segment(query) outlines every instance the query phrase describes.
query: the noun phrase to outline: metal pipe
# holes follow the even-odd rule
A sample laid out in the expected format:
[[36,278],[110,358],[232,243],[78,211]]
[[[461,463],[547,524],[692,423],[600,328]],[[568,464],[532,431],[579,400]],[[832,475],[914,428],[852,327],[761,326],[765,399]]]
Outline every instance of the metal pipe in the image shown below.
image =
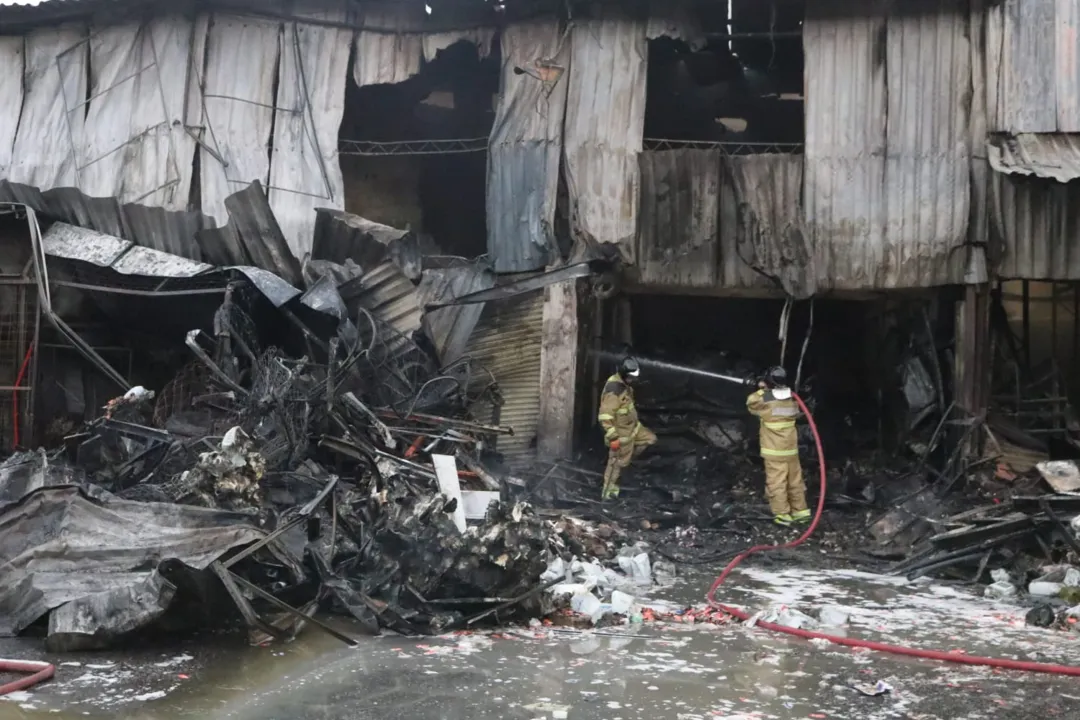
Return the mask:
[[[750,386],[754,382],[750,379],[737,377],[654,359],[647,358],[633,353],[632,357],[643,367],[658,370],[692,375],[698,377],[729,382],[743,386]],[[618,363],[622,360],[623,355],[607,351],[595,351],[591,353],[602,360]]]

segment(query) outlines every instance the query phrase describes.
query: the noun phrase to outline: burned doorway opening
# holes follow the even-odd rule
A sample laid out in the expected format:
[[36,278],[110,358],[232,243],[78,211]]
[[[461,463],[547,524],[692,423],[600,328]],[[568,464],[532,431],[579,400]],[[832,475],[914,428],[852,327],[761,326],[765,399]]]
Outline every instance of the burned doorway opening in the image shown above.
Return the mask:
[[1080,398],[1080,283],[1068,281],[1006,280],[998,282],[991,298],[991,321],[993,360],[990,409],[987,426],[986,451],[1001,456],[998,475],[1029,473],[1039,461],[1080,458],[1080,418],[1075,409]]
[[646,149],[664,149],[662,141],[725,143],[751,146],[744,152],[765,152],[768,145],[801,145],[804,139],[803,54],[801,31],[805,3],[766,3],[731,0],[698,9],[698,22],[703,31],[702,40],[692,46],[685,41],[666,37],[650,39],[645,124]]
[[345,188],[345,210],[375,222],[411,231],[431,242],[437,253],[472,258],[486,253],[486,201],[487,143],[494,120],[494,98],[498,92],[500,64],[497,39],[487,53],[470,41],[457,42],[422,64],[419,73],[400,83],[358,87],[354,79],[348,81],[345,110],[340,133],[340,156]]
[[[601,330],[593,345],[609,348],[629,347],[634,354],[739,377],[753,377],[773,365],[783,364],[793,385],[797,375],[800,393],[813,411],[831,468],[886,466],[885,458],[902,458],[916,464],[927,449],[929,439],[953,399],[955,299],[948,292],[923,293],[839,294],[789,304],[783,297],[763,293],[728,297],[629,293],[598,309]],[[636,395],[643,422],[660,436],[653,464],[722,482],[724,474],[757,462],[757,422],[745,410],[746,397],[752,390],[724,383],[647,370]],[[583,447],[599,457],[604,455],[595,417],[595,404],[604,381],[614,368],[597,362],[589,370],[593,373],[589,395],[594,407],[587,437],[579,438]],[[807,427],[800,431],[804,465],[813,466],[812,439]],[[939,448],[928,460],[940,462],[937,453],[956,443],[936,443]],[[786,343],[780,330],[786,327]]]

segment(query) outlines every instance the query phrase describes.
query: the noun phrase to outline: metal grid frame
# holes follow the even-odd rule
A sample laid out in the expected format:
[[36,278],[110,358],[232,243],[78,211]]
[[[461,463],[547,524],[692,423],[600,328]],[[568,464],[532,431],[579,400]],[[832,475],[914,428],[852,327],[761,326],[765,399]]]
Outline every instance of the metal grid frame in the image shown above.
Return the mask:
[[730,155],[767,154],[797,154],[803,152],[805,145],[800,143],[737,142],[684,140],[672,139],[644,138],[644,149],[648,151],[661,151],[685,149],[708,150],[719,150]]
[[15,448],[15,413],[17,407],[20,445],[29,445],[34,421],[35,362],[30,362],[36,354],[39,326],[38,300],[35,283],[27,277],[0,276],[0,443],[5,448]]
[[[136,43],[142,48],[149,46],[152,60],[138,70],[122,78],[110,86],[71,106],[66,91],[66,80],[62,61],[83,46],[87,48],[86,62],[89,63],[89,44],[100,32],[91,34],[58,54],[55,61],[60,81],[59,93],[61,98],[72,156],[76,187],[82,191],[81,173],[87,168],[163,127],[167,130],[171,127],[161,76],[158,51],[148,24],[144,22],[139,27]],[[76,145],[71,120],[72,113],[83,110],[89,103],[128,82],[132,81],[151,70],[155,73],[156,84],[162,112],[162,121],[151,126],[116,147],[89,161],[83,165],[79,165]],[[169,156],[166,172],[166,179],[163,184],[126,202],[137,203],[157,193],[173,187],[180,183],[181,177],[176,158],[176,148],[170,131],[167,135],[169,146]]]
[[489,137],[481,138],[451,139],[439,139],[385,142],[341,139],[339,143],[339,154],[353,156],[383,156],[396,155],[400,156],[441,155],[487,152],[489,145]]

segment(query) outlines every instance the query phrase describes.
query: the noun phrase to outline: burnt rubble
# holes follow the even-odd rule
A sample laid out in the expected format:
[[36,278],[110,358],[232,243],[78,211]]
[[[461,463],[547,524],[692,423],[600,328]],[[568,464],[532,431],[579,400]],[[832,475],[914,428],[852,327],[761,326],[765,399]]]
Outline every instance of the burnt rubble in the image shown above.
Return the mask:
[[[522,488],[491,462],[493,439],[514,432],[478,415],[476,408],[499,408],[498,379],[461,352],[478,312],[446,320],[457,311],[419,255],[410,234],[334,212],[319,218],[349,257],[313,259],[289,275],[306,283],[302,291],[269,270],[250,267],[215,268],[153,250],[129,259],[122,273],[102,249],[125,241],[57,223],[41,238],[52,284],[78,288],[122,326],[127,308],[109,292],[135,284],[168,311],[152,319],[175,341],[156,352],[173,363],[173,374],[151,390],[131,383],[65,321],[60,308],[46,308],[49,319],[102,374],[126,389],[83,426],[51,422],[48,448],[13,454],[0,468],[0,636],[42,632],[52,650],[102,648],[151,632],[245,624],[253,642],[288,638],[310,623],[352,644],[355,640],[319,619],[325,610],[352,617],[366,633],[428,634],[545,615],[553,605],[542,577],[552,559],[584,552],[582,524],[545,516],[517,498]],[[456,280],[442,285],[468,294],[492,285],[460,278],[491,274],[478,265],[457,268]],[[589,541],[591,554],[612,553],[612,543]],[[422,310],[423,297],[443,302],[435,313]],[[466,528],[466,507],[477,523]]]

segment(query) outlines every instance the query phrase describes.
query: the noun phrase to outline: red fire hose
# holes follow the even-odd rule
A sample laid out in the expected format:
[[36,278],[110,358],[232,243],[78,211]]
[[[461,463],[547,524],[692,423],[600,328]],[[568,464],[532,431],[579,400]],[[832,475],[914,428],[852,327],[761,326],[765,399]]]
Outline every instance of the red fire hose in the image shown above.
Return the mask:
[[44,662],[0,659],[0,673],[23,673],[28,675],[0,686],[0,696],[29,688],[54,676],[55,672],[54,665]]
[[[971,665],[1072,676],[1080,676],[1080,667],[975,656],[932,650],[925,650],[793,628],[759,620],[756,625],[765,629],[807,639],[824,639],[836,644],[913,657]],[[803,534],[793,541],[778,545],[760,545],[751,547],[734,558],[716,579],[706,595],[707,602],[712,607],[744,621],[751,617],[745,611],[722,604],[715,600],[715,592],[733,570],[744,560],[752,554],[774,550],[794,548],[804,543],[816,529],[823,510],[826,490],[826,469],[821,441],[815,422],[805,403],[796,393],[792,394],[808,421],[814,437],[819,461],[820,487],[818,502],[812,522]]]

